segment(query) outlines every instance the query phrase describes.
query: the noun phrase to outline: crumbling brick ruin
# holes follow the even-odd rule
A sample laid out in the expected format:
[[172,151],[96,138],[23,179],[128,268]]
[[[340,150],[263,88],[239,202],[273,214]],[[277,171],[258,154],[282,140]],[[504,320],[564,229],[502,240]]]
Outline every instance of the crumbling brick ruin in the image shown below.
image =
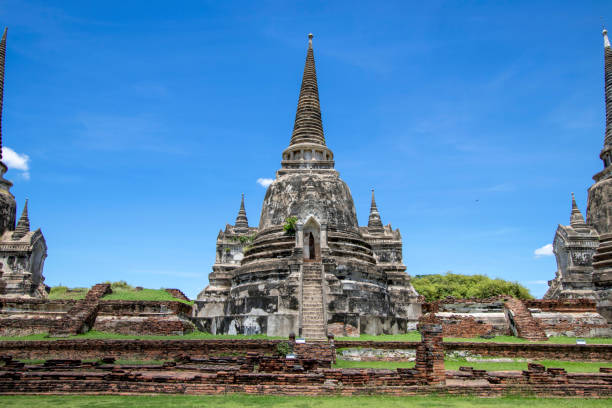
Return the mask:
[[[489,397],[510,394],[521,394],[541,396],[604,397],[612,395],[612,369],[601,368],[599,373],[568,373],[564,370],[530,363],[525,371],[490,372],[462,366],[458,371],[444,370],[444,352],[449,350],[448,345],[442,343],[440,322],[432,313],[419,320],[422,342],[391,344],[395,342],[367,342],[376,347],[394,347],[403,346],[417,350],[415,368],[400,368],[393,370],[332,368],[336,348],[359,342],[324,342],[298,343],[293,340],[203,340],[199,341],[169,340],[156,341],[136,340],[61,340],[49,342],[0,342],[0,394],[57,394],[72,393],[107,394],[111,393],[134,394],[166,393],[171,394],[208,394],[241,393],[287,395],[351,395],[374,394],[402,395],[453,394]],[[540,359],[554,352],[549,344],[470,343],[481,351],[489,350],[493,356],[505,350],[508,355],[537,355]],[[612,345],[598,346],[554,345],[573,350],[583,359],[589,356],[607,361]],[[119,364],[116,359],[139,360],[144,358],[163,362],[139,364]],[[278,344],[289,344],[293,352],[289,357],[279,353]],[[46,359],[42,364],[26,364],[18,359]],[[87,363],[82,359],[95,359]],[[453,343],[458,348],[462,343]]]
[[[192,332],[196,328],[191,321],[192,306],[178,301],[151,301],[105,300],[103,295],[111,293],[110,283],[95,284],[83,300],[53,300],[24,297],[0,297],[0,336],[21,336],[33,334],[46,333],[54,337],[63,337],[84,333],[92,329],[100,331],[130,335],[180,335]],[[182,294],[173,290],[171,293]]]
[[542,341],[551,336],[606,337],[612,335],[612,330],[606,319],[598,312],[595,300],[585,299],[571,299],[521,300],[504,295],[485,299],[457,299],[450,297],[439,301],[423,304],[423,312],[434,312],[442,324],[444,337],[490,337],[500,335],[512,335],[535,341]]

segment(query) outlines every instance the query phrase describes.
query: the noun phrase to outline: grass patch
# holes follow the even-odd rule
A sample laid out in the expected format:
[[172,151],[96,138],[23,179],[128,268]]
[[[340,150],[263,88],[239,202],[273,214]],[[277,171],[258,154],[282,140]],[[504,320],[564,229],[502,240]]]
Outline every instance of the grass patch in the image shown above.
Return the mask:
[[147,340],[196,340],[221,339],[287,339],[283,337],[269,337],[265,335],[214,335],[209,333],[196,331],[185,335],[125,335],[91,330],[88,333],[59,338],[55,337],[47,337],[47,334],[35,334],[26,336],[6,337],[0,337],[0,341],[30,341],[45,340],[49,341],[64,340],[87,339],[107,339],[130,340],[134,339]]
[[133,288],[112,288],[113,292],[104,296],[102,300],[127,300],[150,301],[178,301],[189,305],[193,305],[193,301],[187,301],[175,298],[163,289],[145,289],[137,290]]
[[[397,341],[402,342],[421,341],[420,333],[416,331],[412,331],[404,334],[386,335],[361,335],[358,337],[337,337],[336,340],[341,341]],[[524,339],[512,336],[496,336],[490,339],[476,338],[463,338],[445,337],[444,342],[489,342],[512,343],[535,343]],[[576,339],[580,338],[585,340],[587,344],[612,344],[612,338],[589,338],[558,336],[554,336],[545,341],[534,342],[536,343],[555,344],[576,344]]]
[[419,332],[415,331],[413,331],[406,333],[402,334],[386,335],[371,335],[363,334],[358,337],[336,337],[335,340],[342,341],[397,341],[406,342],[417,341],[421,341],[421,336]]
[[[163,289],[152,289],[136,288],[128,284],[124,281],[112,282],[111,287],[113,293],[104,296],[103,300],[130,300],[153,301],[178,301],[186,304],[193,305],[193,301],[187,301],[180,299],[174,297]],[[55,286],[51,288],[48,299],[72,299],[77,300],[84,299],[90,288],[69,288],[65,286]]]
[[67,299],[78,300],[84,299],[89,289],[87,288],[69,288],[65,286],[55,286],[50,288],[50,292],[48,295],[48,299],[53,300]]
[[[454,359],[452,360],[445,360],[445,368],[448,370],[457,370],[462,366],[466,366],[489,371],[516,371],[527,370],[527,362],[496,362],[482,361],[474,362],[461,359]],[[568,372],[599,372],[599,367],[612,367],[612,363],[598,362],[578,362],[555,360],[541,360],[533,362],[542,364],[546,367],[563,368]],[[356,361],[338,360],[334,367],[337,368],[368,368],[383,369],[410,368],[414,367],[414,362],[373,361]]]
[[576,399],[543,398],[510,396],[501,398],[489,398],[442,396],[399,397],[389,396],[322,397],[302,396],[262,396],[238,394],[229,394],[222,396],[197,396],[175,395],[141,396],[51,396],[47,395],[33,396],[0,396],[0,404],[5,408],[32,406],[39,408],[60,407],[94,407],[98,408],[109,407],[145,407],[149,408],[168,407],[211,407],[234,408],[259,407],[278,408],[351,408],[355,407],[372,408],[397,408],[404,407],[427,408],[431,407],[460,408],[472,407],[483,408],[514,408],[518,406],[527,406],[535,408],[573,408],[577,406],[588,408],[610,407],[611,399],[581,399],[578,405]]
[[491,339],[473,338],[444,338],[444,341],[449,342],[489,342],[512,343],[533,343],[556,344],[576,344],[576,339],[584,339],[587,344],[612,344],[612,338],[588,338],[578,337],[554,336],[545,341],[530,342],[530,341],[520,338],[512,336],[497,336]]
[[391,362],[387,361],[355,361],[343,360],[337,359],[336,363],[333,366],[333,368],[361,368],[384,369],[390,369],[394,370],[397,368],[414,368],[416,362],[398,361]]

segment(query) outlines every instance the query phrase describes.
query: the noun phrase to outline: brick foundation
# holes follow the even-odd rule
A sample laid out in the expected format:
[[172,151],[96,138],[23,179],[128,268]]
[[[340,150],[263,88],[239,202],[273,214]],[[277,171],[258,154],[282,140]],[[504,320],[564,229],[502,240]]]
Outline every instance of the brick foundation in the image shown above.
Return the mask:
[[547,368],[532,363],[526,371],[489,372],[464,366],[458,371],[445,371],[446,384],[426,384],[421,382],[417,370],[405,369],[390,370],[352,369],[332,369],[308,364],[307,360],[298,359],[291,361],[277,357],[261,356],[256,353],[250,353],[243,357],[192,359],[167,362],[161,365],[117,365],[112,358],[86,364],[78,360],[50,360],[38,365],[26,365],[7,357],[3,358],[4,365],[0,366],[0,394],[181,394],[215,394],[234,393],[288,395],[356,395],[382,394],[406,396],[436,394],[471,395],[485,397],[493,397],[511,394],[523,394],[541,397],[612,397],[612,374],[607,372],[582,374],[566,373],[563,369]]

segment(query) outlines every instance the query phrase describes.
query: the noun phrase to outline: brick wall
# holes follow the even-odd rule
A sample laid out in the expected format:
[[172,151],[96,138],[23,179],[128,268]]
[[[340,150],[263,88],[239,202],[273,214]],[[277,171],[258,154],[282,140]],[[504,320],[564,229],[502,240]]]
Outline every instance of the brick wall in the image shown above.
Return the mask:
[[178,301],[143,301],[121,300],[101,300],[99,312],[101,315],[126,316],[140,315],[150,313],[159,313],[178,314],[186,316],[191,316],[192,310],[192,306]]
[[187,301],[191,301],[190,300],[181,290],[172,288],[170,289],[165,289],[165,291],[172,295],[175,298]]
[[[457,372],[447,371],[445,375],[452,380],[452,385],[420,383],[417,370],[405,369],[389,370],[316,368],[309,371],[292,364],[282,364],[278,358],[276,367],[271,364],[267,368],[282,370],[271,372],[259,372],[248,356],[242,359],[234,358],[168,362],[161,365],[138,366],[118,365],[111,358],[93,363],[84,363],[79,360],[50,360],[38,365],[26,365],[6,357],[2,359],[4,364],[0,368],[0,394],[63,394],[67,393],[110,394],[213,394],[236,393],[284,395],[358,395],[371,394],[408,395],[450,394],[490,397],[512,394],[522,394],[541,397],[612,397],[612,374],[606,372],[583,374],[566,373],[563,369],[547,368],[531,363],[528,370],[511,372],[488,372],[466,367]],[[261,361],[273,361],[273,358],[263,357]]]
[[442,325],[444,337],[455,337],[470,338],[493,334],[494,330],[492,325],[483,321],[479,321],[472,316],[458,315],[452,314],[454,315],[441,317],[440,318]]
[[523,300],[524,305],[531,309],[540,309],[541,311],[562,312],[597,312],[596,307],[596,301],[589,299],[535,299],[533,300]]

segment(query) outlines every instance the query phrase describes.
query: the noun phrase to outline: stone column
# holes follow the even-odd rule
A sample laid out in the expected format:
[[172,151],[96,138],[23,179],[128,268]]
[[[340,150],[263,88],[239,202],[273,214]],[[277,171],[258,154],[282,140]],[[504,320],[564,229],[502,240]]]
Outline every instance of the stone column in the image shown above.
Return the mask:
[[302,249],[303,247],[303,225],[301,224],[297,224],[296,227],[297,227],[296,236],[296,248],[298,248]]
[[441,322],[436,318],[434,314],[430,313],[420,318],[417,328],[421,334],[422,338],[421,344],[417,347],[415,367],[419,374],[428,385],[445,385],[444,352],[442,330]]
[[327,239],[327,223],[321,223],[320,238],[320,246],[322,250],[328,248]]

